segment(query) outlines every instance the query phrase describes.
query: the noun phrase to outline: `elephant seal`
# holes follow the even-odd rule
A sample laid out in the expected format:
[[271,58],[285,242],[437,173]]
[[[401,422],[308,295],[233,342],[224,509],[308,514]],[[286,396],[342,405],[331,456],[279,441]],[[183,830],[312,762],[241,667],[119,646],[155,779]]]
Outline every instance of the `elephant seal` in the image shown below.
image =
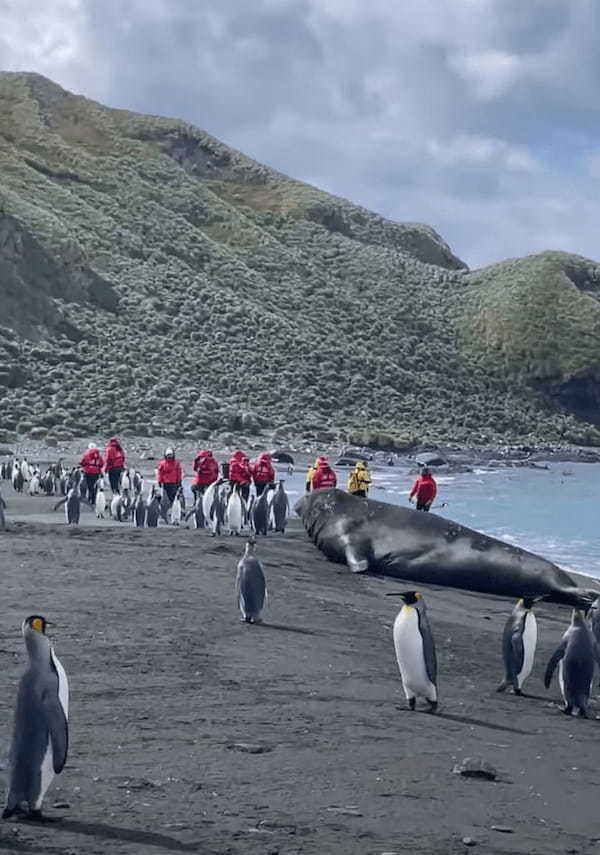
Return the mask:
[[353,572],[374,572],[403,579],[513,598],[538,598],[579,608],[588,608],[598,592],[579,588],[568,574],[544,558],[431,513],[427,514],[377,501],[355,497],[338,489],[321,489],[306,494],[295,506],[296,513],[301,517],[308,534],[322,552],[331,560],[347,564]]

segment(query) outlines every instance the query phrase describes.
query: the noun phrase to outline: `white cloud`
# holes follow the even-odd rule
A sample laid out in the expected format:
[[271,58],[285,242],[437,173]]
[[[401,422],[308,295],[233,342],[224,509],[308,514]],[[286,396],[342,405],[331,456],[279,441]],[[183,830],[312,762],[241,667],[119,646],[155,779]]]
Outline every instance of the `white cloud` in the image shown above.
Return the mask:
[[441,166],[448,168],[460,165],[468,165],[482,167],[493,166],[515,172],[536,172],[539,168],[539,164],[529,151],[522,147],[512,145],[501,139],[481,137],[470,135],[459,135],[449,139],[428,139],[425,144],[426,150],[435,162]]
[[400,220],[420,220],[433,224],[467,262],[477,264],[550,246],[594,255],[600,222],[596,198],[600,167],[597,145],[600,6],[595,0],[368,0],[184,0],[0,0],[0,68],[38,71],[70,89],[118,107],[175,116],[191,121],[259,160]]
[[486,50],[488,51],[455,53],[449,57],[448,65],[468,82],[475,97],[484,100],[493,99],[503,95],[511,89],[524,72],[526,67],[519,57],[501,50]]

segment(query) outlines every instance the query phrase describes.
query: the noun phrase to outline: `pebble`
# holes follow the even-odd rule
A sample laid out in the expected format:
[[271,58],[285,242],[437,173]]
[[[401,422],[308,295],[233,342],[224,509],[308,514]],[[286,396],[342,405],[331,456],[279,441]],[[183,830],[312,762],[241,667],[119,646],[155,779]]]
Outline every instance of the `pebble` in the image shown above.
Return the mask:
[[64,801],[58,801],[53,804],[53,808],[58,809],[68,809],[70,808],[70,804],[68,802]]
[[463,837],[462,842],[465,846],[469,847],[473,847],[477,845],[477,841],[474,838],[470,837]]
[[463,759],[461,763],[455,765],[453,769],[453,774],[459,774],[465,777],[469,777],[483,779],[492,781],[496,779],[498,773],[495,767],[486,761],[471,757]]
[[345,815],[349,816],[362,817],[363,815],[358,809],[352,806],[344,807],[332,806],[334,807],[328,807],[326,811],[339,815]]
[[492,824],[491,829],[500,833],[513,833],[513,829],[511,827],[505,826],[493,825]]
[[229,746],[229,747],[234,749],[245,753],[258,754],[265,753],[271,750],[270,748],[258,744],[248,743],[235,743]]

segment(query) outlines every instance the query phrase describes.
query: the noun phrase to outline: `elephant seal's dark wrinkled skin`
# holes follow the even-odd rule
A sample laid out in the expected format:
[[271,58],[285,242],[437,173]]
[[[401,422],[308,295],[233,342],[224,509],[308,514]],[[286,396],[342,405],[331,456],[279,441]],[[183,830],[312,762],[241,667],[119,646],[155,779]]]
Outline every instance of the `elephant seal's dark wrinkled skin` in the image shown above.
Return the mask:
[[347,564],[353,572],[373,572],[413,581],[514,598],[541,597],[548,601],[581,608],[589,606],[593,596],[598,594],[578,587],[568,574],[544,558],[436,515],[376,501],[354,497],[338,489],[322,489],[306,494],[295,506],[296,513],[300,516],[309,535],[321,551],[331,560]]

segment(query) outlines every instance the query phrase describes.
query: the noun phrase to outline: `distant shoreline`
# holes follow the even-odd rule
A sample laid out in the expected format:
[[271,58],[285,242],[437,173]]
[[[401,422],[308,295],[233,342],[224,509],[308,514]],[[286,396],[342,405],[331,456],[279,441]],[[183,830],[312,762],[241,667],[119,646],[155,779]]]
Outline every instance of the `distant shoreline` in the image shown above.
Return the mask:
[[[185,460],[194,456],[196,450],[204,447],[211,448],[218,457],[225,459],[238,447],[252,457],[260,451],[285,451],[291,453],[297,466],[308,464],[317,454],[326,454],[334,465],[343,454],[344,449],[351,449],[356,460],[362,455],[375,464],[385,464],[392,458],[394,465],[415,468],[429,458],[438,458],[445,463],[431,463],[433,470],[446,471],[467,471],[480,466],[542,468],[547,463],[600,463],[600,449],[592,446],[579,446],[555,443],[479,445],[460,445],[455,443],[425,444],[402,450],[386,450],[363,446],[354,446],[330,440],[319,441],[317,437],[292,436],[283,439],[266,432],[255,436],[216,435],[213,439],[177,439],[173,437],[144,437],[121,434],[117,431],[129,457],[142,460],[159,460],[166,446],[175,446],[177,456]],[[95,433],[87,436],[49,442],[24,438],[16,442],[0,444],[0,458],[11,454],[31,456],[42,461],[78,457],[93,438],[102,448],[109,436]]]

